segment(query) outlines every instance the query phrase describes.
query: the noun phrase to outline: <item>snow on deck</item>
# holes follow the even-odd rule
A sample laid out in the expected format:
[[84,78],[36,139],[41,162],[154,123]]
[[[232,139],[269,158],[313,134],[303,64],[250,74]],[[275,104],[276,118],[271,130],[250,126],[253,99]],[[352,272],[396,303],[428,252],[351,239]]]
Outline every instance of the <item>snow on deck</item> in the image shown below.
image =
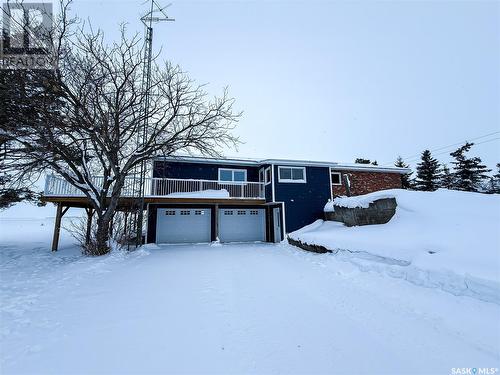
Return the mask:
[[54,254],[49,251],[52,219],[2,221],[0,214],[0,335],[1,339],[0,366],[3,374],[18,373],[201,373],[233,374],[254,373],[320,373],[363,374],[450,373],[451,368],[476,366],[500,368],[500,335],[497,329],[500,306],[466,297],[457,297],[439,290],[424,288],[376,273],[366,272],[361,268],[332,256],[307,253],[285,244],[250,244],[149,246],[132,253],[117,251],[99,258],[87,258],[80,255],[66,232],[61,234],[61,250]]
[[172,198],[207,198],[205,199],[229,198],[230,196],[229,192],[225,189],[216,190],[212,189],[199,191],[189,192],[182,192],[172,193],[165,195],[165,197]]

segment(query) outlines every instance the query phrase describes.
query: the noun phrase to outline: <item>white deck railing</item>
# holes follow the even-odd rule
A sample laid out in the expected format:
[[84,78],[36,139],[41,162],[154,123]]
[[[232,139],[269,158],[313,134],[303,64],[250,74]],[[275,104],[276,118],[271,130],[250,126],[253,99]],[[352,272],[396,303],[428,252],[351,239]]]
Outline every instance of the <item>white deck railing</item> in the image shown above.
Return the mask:
[[[143,191],[144,197],[161,197],[170,196],[173,198],[211,198],[228,199],[233,198],[260,199],[264,199],[265,195],[264,190],[264,184],[259,182],[231,182],[212,180],[190,179],[152,178],[146,178],[144,182]],[[44,193],[48,197],[79,197],[84,196],[83,192],[72,185],[64,179],[50,174],[46,179]],[[135,197],[139,196],[138,184],[138,179],[131,177],[126,179],[121,195],[124,197]],[[94,186],[102,186],[103,181],[103,177],[93,177]],[[227,190],[227,194],[223,191]]]

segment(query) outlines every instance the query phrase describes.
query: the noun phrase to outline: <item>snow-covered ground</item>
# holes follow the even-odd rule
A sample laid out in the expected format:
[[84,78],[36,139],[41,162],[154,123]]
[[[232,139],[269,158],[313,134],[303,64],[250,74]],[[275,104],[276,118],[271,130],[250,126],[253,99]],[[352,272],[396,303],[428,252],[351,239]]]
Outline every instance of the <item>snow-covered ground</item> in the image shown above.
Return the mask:
[[[397,201],[396,214],[388,224],[353,227],[346,227],[342,223],[318,221],[291,234],[292,238],[311,244],[321,245],[332,250],[341,250],[336,256],[364,267],[425,286],[438,287],[455,294],[463,294],[500,304],[500,195],[490,195],[441,189],[434,192],[420,192],[394,189],[348,198],[336,198],[334,204],[346,207],[368,207],[369,203],[382,198],[395,197]],[[331,210],[333,206],[330,202],[324,210]]]
[[62,233],[60,251],[54,254],[49,251],[52,226],[53,206],[33,220],[17,220],[8,212],[0,214],[0,313],[0,370],[1,374],[22,373],[88,374],[95,373],[208,373],[407,374],[450,374],[457,368],[500,368],[500,306],[464,296],[458,297],[437,289],[424,288],[374,272],[364,272],[363,268],[332,255],[308,253],[286,244],[258,244],[149,246],[134,252],[117,251],[99,258],[83,258],[66,233]]

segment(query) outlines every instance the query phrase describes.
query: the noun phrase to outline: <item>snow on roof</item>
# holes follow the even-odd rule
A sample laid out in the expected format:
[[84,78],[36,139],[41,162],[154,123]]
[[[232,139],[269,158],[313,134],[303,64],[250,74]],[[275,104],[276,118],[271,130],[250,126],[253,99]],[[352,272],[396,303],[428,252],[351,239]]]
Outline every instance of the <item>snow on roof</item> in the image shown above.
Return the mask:
[[398,173],[405,174],[410,172],[411,170],[407,168],[391,167],[382,167],[374,165],[363,164],[343,163],[323,161],[300,160],[290,159],[267,159],[245,158],[219,158],[195,156],[189,156],[182,155],[178,156],[159,156],[154,159],[157,160],[172,160],[189,162],[194,163],[207,163],[207,162],[219,164],[232,164],[252,166],[259,166],[268,164],[305,166],[330,167],[334,170],[349,170],[360,171],[383,172]]

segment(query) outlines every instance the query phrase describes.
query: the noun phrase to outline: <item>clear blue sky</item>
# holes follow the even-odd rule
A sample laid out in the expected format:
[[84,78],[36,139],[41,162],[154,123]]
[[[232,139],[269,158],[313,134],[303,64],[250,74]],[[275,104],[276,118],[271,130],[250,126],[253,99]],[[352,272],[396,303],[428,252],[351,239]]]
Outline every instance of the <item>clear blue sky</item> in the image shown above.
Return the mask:
[[[417,155],[425,148],[435,149],[500,130],[500,1],[261,1],[174,1],[167,13],[177,21],[155,26],[154,48],[164,47],[162,56],[178,64],[199,82],[208,83],[209,93],[218,94],[226,84],[244,115],[236,131],[245,143],[237,151],[225,150],[227,156],[294,158],[351,162],[357,157],[376,159],[382,164],[393,161],[399,153],[402,157]],[[75,0],[73,12],[103,29],[110,39],[115,35],[120,22],[128,22],[130,31],[144,32],[138,18],[147,8],[147,1],[101,1]],[[500,160],[500,139],[477,146],[474,151],[491,167]],[[499,133],[476,141],[478,142],[500,137]],[[444,161],[450,160],[447,153],[436,157]]]

